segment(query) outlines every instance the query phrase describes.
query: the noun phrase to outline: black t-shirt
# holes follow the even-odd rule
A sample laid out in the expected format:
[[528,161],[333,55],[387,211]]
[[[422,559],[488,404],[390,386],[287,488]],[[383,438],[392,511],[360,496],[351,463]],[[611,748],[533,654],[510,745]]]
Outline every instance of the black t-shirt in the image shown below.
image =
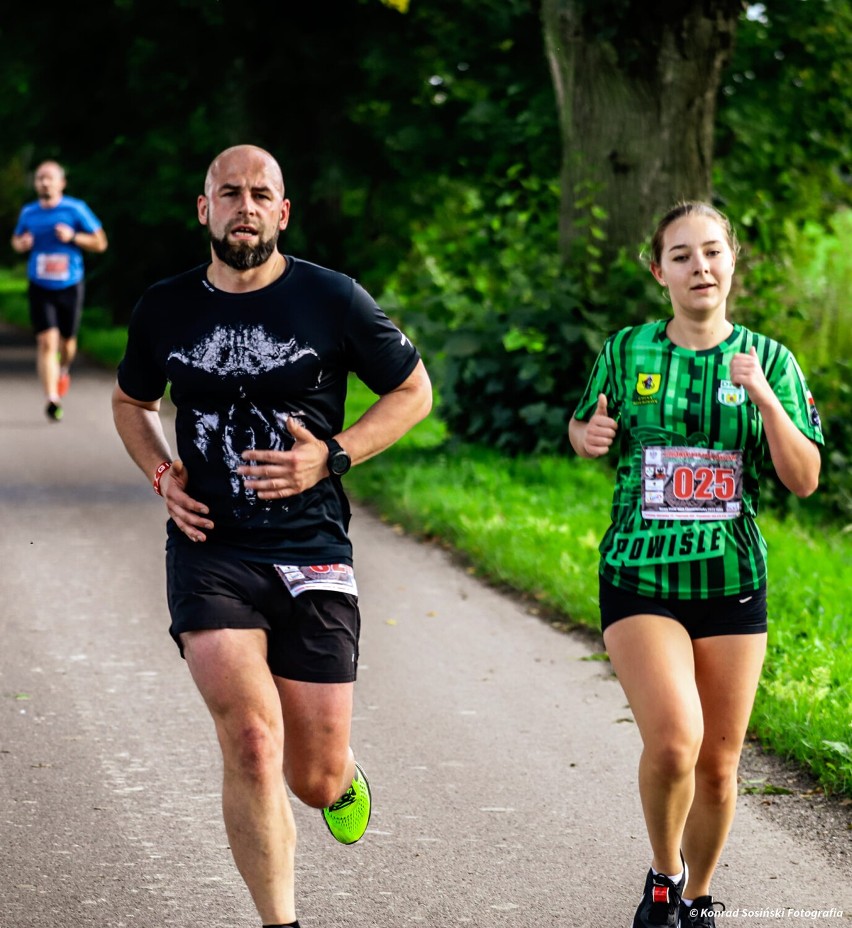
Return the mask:
[[[169,381],[176,412],[177,453],[188,469],[188,495],[209,506],[214,525],[207,542],[234,548],[245,560],[292,564],[351,563],[351,545],[348,537],[349,507],[339,481],[328,477],[298,496],[280,500],[259,500],[236,472],[243,451],[250,448],[288,450],[294,443],[284,423],[292,415],[318,438],[329,438],[342,430],[348,373],[353,371],[375,394],[384,395],[399,386],[413,371],[420,357],[416,349],[357,283],[347,276],[289,256],[284,274],[269,287],[240,295],[216,290],[206,278],[207,264],[154,285],[142,296],[131,317],[126,353],[118,369],[118,385],[131,397],[144,402],[161,398]],[[190,542],[169,519],[169,544]]]

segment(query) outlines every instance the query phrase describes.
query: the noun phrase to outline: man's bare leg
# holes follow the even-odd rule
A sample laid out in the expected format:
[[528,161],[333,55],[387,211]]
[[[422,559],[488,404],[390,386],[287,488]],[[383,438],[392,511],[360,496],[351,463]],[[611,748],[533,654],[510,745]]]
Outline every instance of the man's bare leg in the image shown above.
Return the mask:
[[54,327],[39,332],[36,336],[36,346],[37,354],[36,361],[37,373],[46,398],[51,402],[58,402],[59,398],[57,390],[60,366],[58,356],[60,345],[59,330]]
[[233,857],[264,924],[285,924],[295,920],[294,866],[296,831],[282,772],[284,732],[279,694],[266,662],[266,633],[258,629],[239,630],[221,629],[186,633],[182,637],[189,668],[215,722],[224,762],[223,812]]

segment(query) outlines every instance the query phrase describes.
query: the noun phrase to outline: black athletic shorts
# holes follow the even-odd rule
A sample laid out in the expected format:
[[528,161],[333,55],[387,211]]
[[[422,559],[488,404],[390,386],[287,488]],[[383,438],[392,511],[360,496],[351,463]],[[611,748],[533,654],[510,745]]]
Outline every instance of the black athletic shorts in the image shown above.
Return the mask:
[[36,335],[50,328],[58,328],[62,337],[68,339],[76,336],[81,322],[84,298],[85,285],[82,280],[77,285],[52,291],[30,281],[28,292],[31,324]]
[[704,598],[650,598],[622,590],[600,577],[600,594],[601,628],[602,632],[616,621],[633,615],[648,614],[664,616],[675,620],[682,624],[692,639],[717,636],[762,633],[767,631],[767,601],[765,584],[756,590],[733,595]]
[[321,590],[292,596],[272,565],[240,560],[214,546],[205,544],[177,544],[167,549],[166,563],[168,603],[172,620],[170,633],[184,655],[179,634],[191,631],[226,628],[242,629],[261,628],[266,630],[268,643],[267,661],[273,674],[293,680],[322,683],[344,683],[356,680],[359,651],[360,619],[357,597],[341,592]]

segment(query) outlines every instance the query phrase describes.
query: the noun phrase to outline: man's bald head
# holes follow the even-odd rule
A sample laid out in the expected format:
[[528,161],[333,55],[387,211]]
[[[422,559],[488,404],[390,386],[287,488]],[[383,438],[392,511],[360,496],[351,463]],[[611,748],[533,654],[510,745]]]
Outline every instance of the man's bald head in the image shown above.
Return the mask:
[[40,201],[46,205],[56,205],[60,201],[66,185],[65,173],[63,167],[57,162],[53,160],[47,160],[38,165],[34,177],[34,188]]
[[45,169],[55,172],[62,180],[65,180],[65,171],[62,165],[58,162],[54,160],[47,160],[40,163],[36,169],[36,174]]
[[205,196],[209,197],[215,185],[225,182],[227,178],[235,174],[245,175],[250,172],[255,175],[262,173],[267,176],[269,184],[284,198],[285,190],[282,170],[276,159],[266,150],[254,145],[237,145],[224,150],[211,162],[206,175],[204,187]]

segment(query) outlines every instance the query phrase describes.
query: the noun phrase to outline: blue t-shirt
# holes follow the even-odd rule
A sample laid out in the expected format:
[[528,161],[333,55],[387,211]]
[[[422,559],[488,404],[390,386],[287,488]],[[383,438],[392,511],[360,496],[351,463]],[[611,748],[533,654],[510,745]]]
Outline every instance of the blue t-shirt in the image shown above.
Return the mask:
[[45,289],[60,290],[77,284],[84,278],[84,263],[81,249],[70,242],[66,243],[60,241],[53,230],[58,223],[69,225],[77,232],[94,233],[100,229],[102,224],[84,201],[64,195],[56,207],[44,207],[37,201],[25,205],[21,211],[14,233],[17,237],[27,232],[33,235],[34,241],[28,260],[28,279]]

